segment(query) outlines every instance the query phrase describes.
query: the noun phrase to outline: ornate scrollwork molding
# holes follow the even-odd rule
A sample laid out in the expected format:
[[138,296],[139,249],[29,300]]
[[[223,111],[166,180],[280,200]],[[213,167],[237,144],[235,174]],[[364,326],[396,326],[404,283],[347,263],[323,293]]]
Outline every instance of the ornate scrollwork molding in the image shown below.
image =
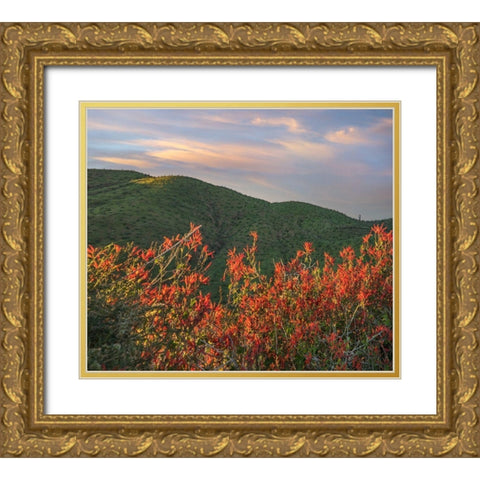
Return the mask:
[[[5,456],[375,456],[475,456],[479,455],[480,433],[478,423],[479,381],[478,312],[478,180],[479,24],[75,24],[60,24],[5,24],[0,27],[0,52],[1,72],[0,201],[2,216],[0,246],[2,274],[0,332],[0,453]],[[387,429],[354,419],[349,426],[326,427],[313,416],[308,416],[309,426],[303,427],[299,416],[277,416],[275,422],[255,424],[259,417],[246,416],[236,420],[240,427],[219,427],[222,417],[208,416],[201,429],[192,422],[191,426],[144,429],[136,424],[145,417],[122,417],[126,429],[106,426],[98,416],[81,416],[78,426],[67,423],[68,417],[58,417],[59,424],[41,429],[31,427],[31,360],[36,353],[33,332],[31,277],[33,268],[32,253],[36,243],[29,225],[36,193],[31,176],[31,164],[35,161],[31,126],[35,116],[30,99],[38,79],[32,74],[35,59],[48,54],[51,58],[63,56],[59,63],[82,64],[180,64],[271,63],[293,65],[304,62],[328,64],[420,64],[433,56],[444,59],[446,84],[439,84],[453,102],[446,106],[446,140],[439,143],[439,155],[446,158],[446,169],[438,175],[447,196],[445,218],[438,241],[449,263],[444,266],[450,273],[442,301],[450,315],[437,330],[448,354],[444,362],[446,385],[439,385],[439,395],[445,393],[445,404],[448,420],[440,428],[411,420],[411,416],[395,416],[388,419],[396,427]],[[335,424],[336,416],[326,418],[328,424]],[[172,416],[172,420],[189,420],[184,416]],[[217,424],[208,426],[208,417]]]

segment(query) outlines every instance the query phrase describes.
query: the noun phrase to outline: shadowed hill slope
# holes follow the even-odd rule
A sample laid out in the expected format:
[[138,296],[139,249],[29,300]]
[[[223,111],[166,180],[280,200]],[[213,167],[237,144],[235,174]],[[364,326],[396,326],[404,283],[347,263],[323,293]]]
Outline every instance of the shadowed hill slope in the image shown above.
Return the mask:
[[363,235],[367,234],[374,223],[384,223],[387,228],[392,229],[392,220],[370,221],[359,221],[336,211],[305,203],[292,201],[273,203],[241,194],[228,188],[215,186],[197,179],[179,176],[153,177],[132,171],[88,169],[88,243],[99,247],[114,242],[121,245],[131,242],[144,247],[168,237],[188,232],[190,222],[200,225],[204,241],[216,253],[210,270],[211,292],[217,292],[224,270],[228,250],[235,246],[241,249],[251,240],[249,233],[255,230],[258,234],[258,256],[264,273],[271,274],[274,261],[287,260],[294,256],[306,241],[312,242],[318,259],[323,263],[323,253],[327,252],[336,258],[341,249],[349,244],[358,249]]

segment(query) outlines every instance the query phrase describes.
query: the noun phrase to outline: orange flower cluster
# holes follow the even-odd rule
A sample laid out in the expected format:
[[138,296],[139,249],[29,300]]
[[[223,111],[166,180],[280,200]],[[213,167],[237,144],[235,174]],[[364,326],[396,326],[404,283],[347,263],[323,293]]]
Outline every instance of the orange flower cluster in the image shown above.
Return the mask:
[[212,301],[210,295],[201,289],[209,280],[206,274],[212,254],[203,242],[199,228],[192,225],[188,235],[168,239],[147,249],[141,249],[131,244],[124,247],[113,245],[100,249],[88,248],[89,291],[89,369],[172,370],[390,370],[392,366],[392,275],[393,238],[383,226],[375,226],[364,239],[358,256],[350,246],[343,249],[337,261],[326,253],[323,267],[312,260],[313,245],[308,241],[288,263],[278,262],[270,279],[262,274],[256,258],[258,235],[252,231],[252,243],[240,251],[233,249],[229,252],[224,279],[228,286],[228,297],[221,303]]

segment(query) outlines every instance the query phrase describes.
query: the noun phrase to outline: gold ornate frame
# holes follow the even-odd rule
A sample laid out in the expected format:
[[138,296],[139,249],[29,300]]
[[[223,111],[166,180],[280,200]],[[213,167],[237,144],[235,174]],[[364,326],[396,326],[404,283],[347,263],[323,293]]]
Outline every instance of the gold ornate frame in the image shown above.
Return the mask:
[[[478,304],[479,279],[478,268],[478,124],[479,24],[62,24],[0,24],[1,100],[0,137],[1,219],[0,360],[0,452],[2,456],[329,456],[479,456],[480,435],[478,420],[479,389]],[[43,249],[44,68],[49,65],[288,65],[385,65],[432,65],[437,71],[437,335],[437,414],[431,415],[47,415],[43,413],[44,380]]]

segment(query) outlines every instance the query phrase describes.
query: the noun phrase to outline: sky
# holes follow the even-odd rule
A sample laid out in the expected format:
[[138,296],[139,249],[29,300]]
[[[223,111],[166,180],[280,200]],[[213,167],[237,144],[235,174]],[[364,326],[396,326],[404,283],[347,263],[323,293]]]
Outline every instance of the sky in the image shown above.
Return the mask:
[[336,210],[355,218],[374,220],[392,217],[393,132],[392,127],[393,111],[389,109],[305,108],[296,109],[276,108],[261,109],[175,108],[89,108],[87,114],[87,146],[88,168],[130,169],[155,176],[172,175],[188,176],[272,202],[301,201]]

